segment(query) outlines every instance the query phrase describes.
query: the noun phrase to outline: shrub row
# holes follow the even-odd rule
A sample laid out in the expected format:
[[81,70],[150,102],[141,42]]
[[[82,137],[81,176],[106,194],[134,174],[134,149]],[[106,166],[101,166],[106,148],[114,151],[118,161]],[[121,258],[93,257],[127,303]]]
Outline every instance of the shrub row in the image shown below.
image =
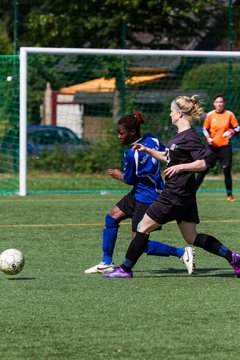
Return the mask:
[[45,152],[42,154],[37,156],[35,155],[28,158],[28,170],[36,170],[69,173],[80,173],[89,174],[105,172],[108,168],[122,168],[122,156],[123,150],[119,144],[113,144],[105,142],[102,143],[91,144],[87,151],[79,150],[74,153],[69,153],[56,147],[52,153]]
[[[120,146],[116,145],[114,147],[108,144],[96,144],[95,146],[91,146],[87,152],[79,151],[74,154],[70,154],[57,148],[51,153],[45,153],[40,156],[33,156],[29,159],[28,166],[29,170],[52,171],[50,172],[77,173],[89,174],[100,173],[105,173],[107,168],[122,168],[123,156],[123,150]],[[233,160],[233,173],[240,173],[240,152],[234,153]],[[216,175],[221,173],[221,169],[218,163],[214,168],[210,170],[211,173]]]

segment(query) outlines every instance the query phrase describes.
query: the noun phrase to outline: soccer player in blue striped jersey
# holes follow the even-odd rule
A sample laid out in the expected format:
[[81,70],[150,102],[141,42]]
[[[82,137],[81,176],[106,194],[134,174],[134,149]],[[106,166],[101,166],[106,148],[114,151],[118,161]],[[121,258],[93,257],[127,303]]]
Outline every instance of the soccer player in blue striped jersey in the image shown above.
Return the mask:
[[[105,216],[105,228],[103,229],[102,248],[102,261],[96,265],[86,270],[85,274],[105,273],[109,273],[114,270],[113,259],[113,254],[118,232],[120,222],[128,218],[132,218],[132,238],[136,236],[138,224],[142,219],[147,209],[156,199],[161,193],[164,187],[164,183],[160,174],[160,164],[154,157],[150,156],[146,153],[133,150],[134,144],[141,144],[146,147],[159,151],[165,151],[165,147],[156,136],[151,134],[141,135],[140,130],[141,124],[145,121],[141,113],[135,112],[134,114],[123,116],[118,122],[118,138],[121,143],[130,147],[124,154],[124,166],[123,171],[116,169],[109,169],[108,174],[112,177],[129,185],[132,186],[132,190],[118,202],[114,208]],[[186,267],[190,276],[194,271],[195,261],[194,257],[195,253],[193,247],[178,248],[159,242],[153,240],[149,240],[145,250],[148,255],[163,256],[174,256],[179,257]]]

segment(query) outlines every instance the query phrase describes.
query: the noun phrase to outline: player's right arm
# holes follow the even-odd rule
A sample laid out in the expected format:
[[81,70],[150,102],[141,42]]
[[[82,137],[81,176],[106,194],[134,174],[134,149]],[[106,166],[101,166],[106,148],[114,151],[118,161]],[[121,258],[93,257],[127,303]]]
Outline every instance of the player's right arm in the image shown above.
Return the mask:
[[164,162],[168,161],[167,160],[166,152],[164,151],[160,151],[146,147],[141,144],[136,144],[133,146],[133,150],[137,150],[142,152],[146,152],[149,155],[155,158],[160,161]]
[[213,142],[213,138],[210,135],[210,128],[211,124],[210,123],[210,119],[208,115],[207,116],[207,117],[204,122],[203,129],[203,133],[206,139],[206,140],[210,146]]
[[211,145],[213,143],[213,139],[212,139],[208,130],[204,127],[203,128],[203,133],[206,139],[207,142],[209,142],[207,143]]
[[211,145],[214,141],[210,134],[211,123],[210,120],[209,114],[208,114],[204,122],[203,127],[203,133],[205,137],[208,144]]

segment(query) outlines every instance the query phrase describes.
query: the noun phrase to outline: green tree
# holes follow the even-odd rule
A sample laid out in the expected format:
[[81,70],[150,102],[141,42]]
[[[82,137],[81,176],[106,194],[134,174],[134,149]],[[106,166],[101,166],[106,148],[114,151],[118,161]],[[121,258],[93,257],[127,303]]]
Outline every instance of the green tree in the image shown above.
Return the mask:
[[4,21],[0,20],[0,53],[3,54],[13,54],[13,48],[12,43],[9,36],[8,32],[6,30],[6,23],[5,25]]
[[[80,0],[72,0],[66,5],[65,0],[37,0],[33,1],[21,0],[19,4],[19,42],[21,46],[73,47],[123,48],[123,20],[126,25],[126,48],[150,48],[154,49],[167,48],[181,49],[185,47],[192,41],[196,39],[200,40],[209,29],[213,27],[215,17],[226,9],[226,2],[222,0],[200,0],[193,2],[189,0],[184,1],[178,0],[171,2],[164,0],[121,0]],[[7,24],[7,30],[11,39],[13,31],[13,7],[9,6],[9,0],[2,0],[2,7],[0,11],[0,19],[6,18]]]

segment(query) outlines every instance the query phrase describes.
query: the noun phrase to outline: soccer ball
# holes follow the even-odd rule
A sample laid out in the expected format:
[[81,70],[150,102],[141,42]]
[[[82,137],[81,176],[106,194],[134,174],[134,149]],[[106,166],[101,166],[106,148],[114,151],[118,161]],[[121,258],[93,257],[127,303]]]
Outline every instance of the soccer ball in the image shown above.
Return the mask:
[[23,254],[19,250],[15,249],[7,249],[0,254],[0,269],[5,273],[9,275],[15,275],[22,271],[25,261]]

